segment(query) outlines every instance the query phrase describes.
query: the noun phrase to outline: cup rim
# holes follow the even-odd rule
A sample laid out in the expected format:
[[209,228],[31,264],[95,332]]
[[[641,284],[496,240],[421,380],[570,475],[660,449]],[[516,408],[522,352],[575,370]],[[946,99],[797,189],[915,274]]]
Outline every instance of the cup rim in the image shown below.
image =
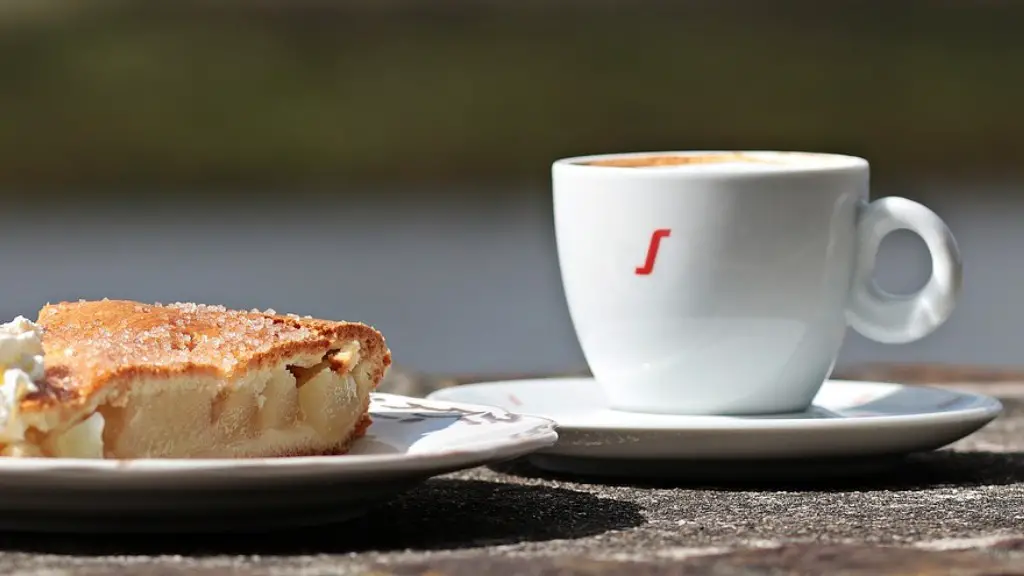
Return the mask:
[[[692,175],[751,175],[786,174],[814,172],[856,171],[868,169],[870,164],[862,157],[836,153],[781,150],[752,149],[748,150],[669,150],[589,154],[560,158],[552,163],[552,170],[577,170],[613,175],[642,175],[646,177]],[[812,161],[800,162],[799,158],[791,163],[778,163],[766,162],[760,165],[753,161],[750,167],[741,171],[725,168],[726,164],[708,163],[699,171],[687,170],[685,165],[638,169],[638,167],[593,165],[587,163],[602,160],[638,158],[653,156],[714,156],[719,155],[734,155],[765,159],[785,157],[801,157]]]

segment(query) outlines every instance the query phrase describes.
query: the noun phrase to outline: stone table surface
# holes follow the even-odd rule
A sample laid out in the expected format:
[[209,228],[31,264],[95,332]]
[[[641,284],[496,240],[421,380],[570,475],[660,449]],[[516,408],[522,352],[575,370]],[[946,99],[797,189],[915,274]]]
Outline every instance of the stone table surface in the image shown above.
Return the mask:
[[[435,478],[361,517],[343,524],[269,534],[209,536],[179,535],[62,536],[0,533],[0,574],[46,576],[65,574],[255,574],[280,575],[349,574],[442,576],[497,574],[553,575],[578,574],[684,575],[812,574],[889,575],[897,574],[1024,575],[1024,383],[1013,375],[987,376],[932,368],[898,371],[904,382],[917,379],[990,393],[1004,400],[1005,414],[983,430],[941,451],[915,455],[882,473],[851,479],[769,485],[695,485],[665,481],[638,483],[552,477],[518,462],[499,469],[479,468]],[[418,395],[452,381],[417,377],[398,371],[384,388]],[[884,376],[888,371],[871,368],[842,376]]]

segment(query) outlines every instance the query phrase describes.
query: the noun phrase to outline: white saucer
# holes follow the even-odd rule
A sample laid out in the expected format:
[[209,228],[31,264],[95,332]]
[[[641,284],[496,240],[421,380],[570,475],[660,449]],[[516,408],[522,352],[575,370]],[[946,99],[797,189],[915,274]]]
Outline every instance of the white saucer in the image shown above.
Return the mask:
[[351,518],[431,476],[521,456],[556,442],[555,423],[543,418],[513,414],[498,408],[374,393],[370,409],[374,421],[365,437],[354,443],[348,455],[265,459],[158,459],[121,461],[76,459],[0,459],[0,530],[91,532],[102,531],[196,531],[261,530],[309,525]]
[[802,460],[823,460],[823,469],[833,469],[832,461],[897,456],[940,448],[976,431],[994,419],[1003,408],[995,398],[950,390],[898,384],[831,380],[825,383],[808,412],[798,414],[744,417],[663,415],[610,410],[599,387],[592,378],[561,378],[480,383],[442,389],[427,396],[431,399],[485,404],[552,419],[558,423],[559,442],[530,456],[530,460],[540,467],[562,471],[620,475],[676,473],[695,463],[717,465],[733,463],[747,470],[753,463],[778,463]]

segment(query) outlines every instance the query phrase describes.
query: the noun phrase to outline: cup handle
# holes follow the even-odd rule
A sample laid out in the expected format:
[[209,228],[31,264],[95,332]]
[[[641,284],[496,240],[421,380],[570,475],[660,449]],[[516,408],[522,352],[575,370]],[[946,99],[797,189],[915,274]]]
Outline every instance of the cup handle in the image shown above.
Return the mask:
[[[905,343],[917,340],[929,334],[946,321],[952,312],[962,287],[962,264],[957,243],[945,223],[930,209],[916,202],[900,197],[886,197],[875,200],[863,207],[859,214],[857,228],[857,250],[849,303],[846,312],[847,324],[863,336],[881,343]],[[874,278],[876,258],[882,240],[890,233],[902,229],[909,230],[921,236],[929,251],[932,263],[931,277],[920,291],[909,295],[896,295],[888,293],[880,288]]]

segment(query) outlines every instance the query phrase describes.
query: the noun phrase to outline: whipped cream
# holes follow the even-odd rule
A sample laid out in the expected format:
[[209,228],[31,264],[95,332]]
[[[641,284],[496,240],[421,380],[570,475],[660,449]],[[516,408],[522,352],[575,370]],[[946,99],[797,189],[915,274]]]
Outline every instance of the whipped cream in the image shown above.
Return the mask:
[[20,403],[27,394],[38,391],[35,381],[42,379],[44,372],[42,336],[42,329],[36,324],[21,315],[10,322],[0,325],[0,365],[3,369],[3,378],[0,384],[0,442],[8,442],[24,440],[25,426],[20,417]]

